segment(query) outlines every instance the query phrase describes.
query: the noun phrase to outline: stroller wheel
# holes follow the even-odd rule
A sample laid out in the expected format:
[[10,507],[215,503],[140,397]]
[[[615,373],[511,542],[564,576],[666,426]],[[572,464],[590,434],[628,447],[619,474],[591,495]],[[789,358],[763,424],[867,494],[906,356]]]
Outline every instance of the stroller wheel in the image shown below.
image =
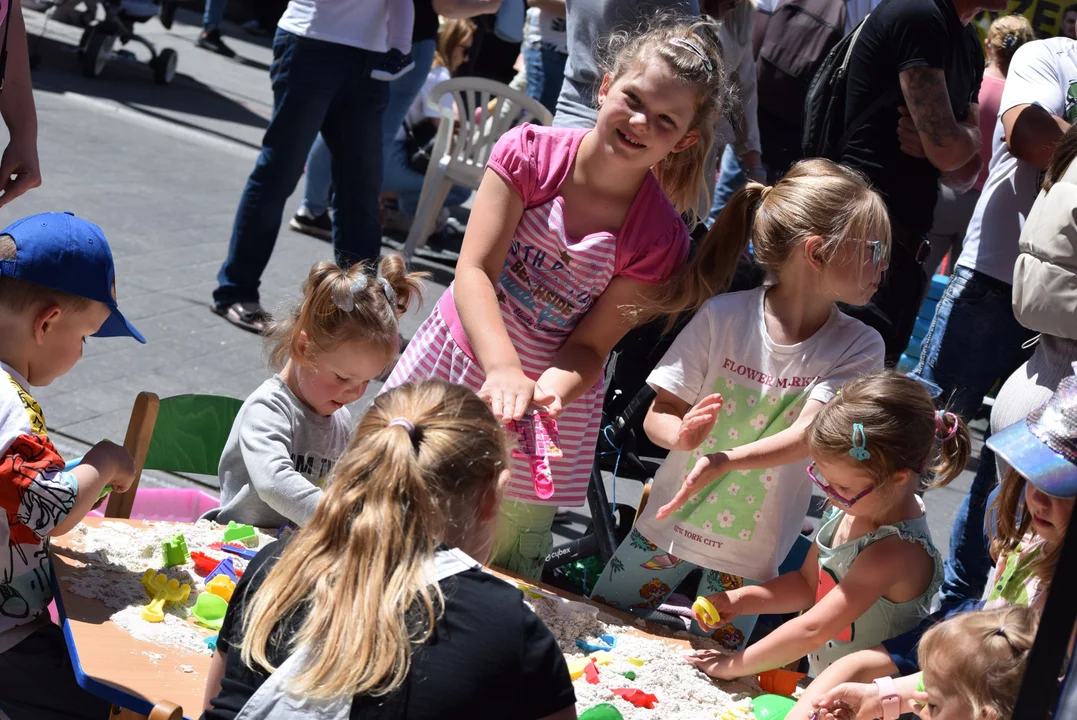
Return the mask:
[[82,50],[81,61],[82,72],[85,76],[95,78],[101,75],[112,54],[117,37],[103,31],[99,28],[90,28],[87,33],[85,44]]
[[170,48],[165,48],[152,60],[150,64],[153,71],[154,81],[158,84],[166,85],[171,83],[175,76],[178,59],[178,55],[176,51]]

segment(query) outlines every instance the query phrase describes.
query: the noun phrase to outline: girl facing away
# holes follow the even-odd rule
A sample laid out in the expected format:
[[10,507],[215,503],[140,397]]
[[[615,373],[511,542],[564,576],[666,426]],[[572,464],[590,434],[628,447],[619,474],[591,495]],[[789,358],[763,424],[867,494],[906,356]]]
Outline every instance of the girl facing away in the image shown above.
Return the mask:
[[520,420],[535,410],[559,422],[562,457],[549,460],[554,490],[540,498],[526,460],[515,459],[491,562],[525,576],[537,577],[552,546],[551,526],[557,506],[576,506],[584,503],[601,417],[603,366],[612,347],[633,325],[652,317],[693,309],[728,283],[744,240],[711,235],[688,264],[689,235],[679,213],[691,211],[705,186],[704,163],[725,83],[712,26],[698,20],[663,17],[642,32],[616,34],[610,39],[607,68],[598,97],[598,123],[592,131],[524,125],[507,133],[495,146],[476,197],[453,283],[415,336],[387,382],[387,389],[423,378],[441,378],[475,389],[501,421]]
[[289,522],[301,527],[311,520],[333,466],[351,438],[353,423],[347,405],[364,395],[370,380],[380,375],[397,354],[399,346],[398,319],[414,300],[421,297],[420,274],[408,274],[402,257],[390,254],[382,258],[375,275],[368,266],[356,265],[346,271],[328,262],[313,266],[302,288],[302,300],[280,321],[272,325],[265,343],[271,366],[280,370],[246,399],[235,420],[220,460],[221,506],[203,516],[223,524],[234,522],[275,529]]
[[800,570],[782,575],[766,583],[715,594],[708,598],[725,622],[739,614],[804,612],[740,654],[701,653],[691,661],[712,676],[729,679],[780,667],[807,655],[815,676],[837,659],[901,634],[917,626],[926,614],[942,579],[942,560],[931,541],[923,503],[917,494],[923,474],[930,469],[935,474],[934,488],[947,484],[964,470],[971,448],[968,432],[958,415],[934,409],[931,396],[919,382],[890,370],[850,381],[814,418],[808,431],[808,445],[812,459],[806,473],[834,504]]
[[814,710],[845,710],[850,718],[870,719],[883,716],[883,685],[888,685],[887,678],[900,675],[894,682],[897,694],[906,701],[916,689],[915,674],[925,666],[917,645],[928,630],[944,620],[975,610],[1020,605],[1042,610],[1077,497],[1077,376],[1063,379],[1047,403],[1025,418],[989,437],[987,445],[1009,464],[992,507],[993,519],[987,522],[991,551],[997,562],[980,601],[971,601],[951,610],[939,611],[923,621],[918,628],[871,649],[857,652],[838,660],[812,682],[788,716],[788,720],[806,720]]
[[902,713],[911,711],[923,720],[1011,720],[1039,622],[1039,611],[1026,606],[1006,606],[994,609],[961,613],[935,626],[924,635],[918,647],[923,672],[902,680],[908,689],[890,695],[887,708],[869,709],[866,705],[854,707],[846,704],[818,708],[809,720],[858,720],[862,718],[878,718],[896,720]]
[[[800,534],[812,490],[801,460],[808,455],[807,430],[814,417],[845,381],[883,367],[883,343],[877,332],[840,312],[834,303],[866,304],[876,290],[890,252],[890,225],[884,203],[860,174],[822,159],[798,162],[773,188],[751,182],[732,197],[703,243],[719,236],[741,247],[751,237],[757,261],[772,275],[765,287],[710,298],[680,334],[647,381],[658,393],[643,426],[651,440],[671,451],[655,477],[649,503],[595,585],[592,599],[644,615],[656,609],[693,568],[705,568],[699,594],[703,595],[770,580]],[[755,624],[755,614],[745,612],[717,635],[729,648],[741,647]]]
[[524,604],[517,588],[481,570],[493,543],[502,489],[509,478],[506,435],[486,405],[467,389],[441,382],[402,386],[377,397],[361,422],[310,522],[289,538],[265,547],[240,579],[221,629],[206,689],[205,720],[319,720],[476,718],[494,720],[510,716],[527,720],[575,720],[575,697],[565,660],[551,632]]

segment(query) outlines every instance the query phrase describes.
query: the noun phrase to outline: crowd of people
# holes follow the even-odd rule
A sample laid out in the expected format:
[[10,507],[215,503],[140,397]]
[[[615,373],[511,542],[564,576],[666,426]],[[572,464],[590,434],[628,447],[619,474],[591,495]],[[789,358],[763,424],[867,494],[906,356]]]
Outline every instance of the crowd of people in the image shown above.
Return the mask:
[[[665,454],[638,516],[591,589],[591,600],[646,618],[692,575],[720,619],[692,612],[691,631],[721,644],[688,660],[713,679],[744,678],[807,658],[812,677],[788,720],[879,718],[1010,720],[1077,497],[1077,45],[1068,10],[1052,38],[997,0],[785,0],[757,5],[739,0],[451,0],[290,0],[273,41],[273,112],[257,162],[243,190],[211,309],[235,325],[263,334],[273,375],[243,403],[220,460],[221,502],[206,518],[296,531],[262,550],[239,582],[218,640],[205,693],[204,718],[504,717],[570,720],[577,712],[572,682],[552,632],[483,563],[537,579],[551,550],[556,509],[584,504],[602,424],[608,356],[645,332],[662,350],[645,380],[655,394],[639,430]],[[116,306],[114,262],[102,229],[66,213],[21,219],[0,232],[0,493],[8,551],[0,554],[0,713],[12,720],[107,717],[108,705],[77,686],[60,630],[48,620],[48,538],[69,532],[108,491],[125,492],[135,475],[126,450],[104,440],[66,471],[31,392],[71,370],[88,335],[142,337]],[[457,109],[434,92],[439,82],[464,74],[509,80],[553,113],[553,125],[519,124],[496,140],[477,191],[455,188],[448,203],[472,202],[454,279],[407,343],[398,319],[422,299],[425,275],[381,247],[383,230],[406,231],[423,182],[414,153]],[[19,0],[9,0],[4,19],[11,41],[0,110],[12,138],[0,162],[0,207],[39,183],[33,103]],[[291,194],[306,171],[306,193],[288,226],[332,241],[335,260],[312,267],[293,310],[270,318],[258,293]],[[931,492],[964,473],[974,452],[969,428],[994,390],[985,445],[943,558],[928,530]],[[950,274],[912,373],[896,372],[935,271]],[[541,467],[510,452],[522,428],[556,421],[562,451]],[[799,568],[779,572],[802,529],[814,487],[829,507]],[[800,614],[761,638],[753,635],[759,615]],[[358,422],[348,408],[382,377],[385,385]],[[646,362],[624,350],[618,363]]]

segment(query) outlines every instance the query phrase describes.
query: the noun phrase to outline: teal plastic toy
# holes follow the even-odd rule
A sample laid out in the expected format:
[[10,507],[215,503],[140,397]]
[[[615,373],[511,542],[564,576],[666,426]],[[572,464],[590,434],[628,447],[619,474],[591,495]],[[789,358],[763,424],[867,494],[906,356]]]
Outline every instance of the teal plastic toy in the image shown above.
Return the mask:
[[229,521],[228,526],[224,532],[224,543],[240,542],[249,547],[253,547],[257,546],[257,535],[255,529],[250,525],[238,524],[234,521]]
[[164,538],[161,543],[162,559],[162,567],[166,568],[185,564],[191,561],[185,538],[182,533],[175,533]]
[[778,695],[768,694],[754,698],[751,704],[753,713],[757,720],[783,720],[796,704],[795,700],[789,697]]
[[579,720],[623,720],[623,716],[619,710],[613,705],[608,703],[601,703],[585,711],[579,716]]

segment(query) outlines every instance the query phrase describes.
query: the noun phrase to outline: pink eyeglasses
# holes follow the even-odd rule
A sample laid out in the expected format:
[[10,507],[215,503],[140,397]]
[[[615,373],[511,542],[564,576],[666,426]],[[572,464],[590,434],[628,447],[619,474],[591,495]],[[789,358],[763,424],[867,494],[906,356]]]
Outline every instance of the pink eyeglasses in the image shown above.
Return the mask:
[[820,488],[828,497],[847,508],[852,506],[858,501],[874,491],[875,487],[873,486],[860,493],[856,497],[849,499],[839,494],[831,488],[824,478],[816,475],[815,468],[815,463],[813,460],[807,467],[807,473],[816,486]]

